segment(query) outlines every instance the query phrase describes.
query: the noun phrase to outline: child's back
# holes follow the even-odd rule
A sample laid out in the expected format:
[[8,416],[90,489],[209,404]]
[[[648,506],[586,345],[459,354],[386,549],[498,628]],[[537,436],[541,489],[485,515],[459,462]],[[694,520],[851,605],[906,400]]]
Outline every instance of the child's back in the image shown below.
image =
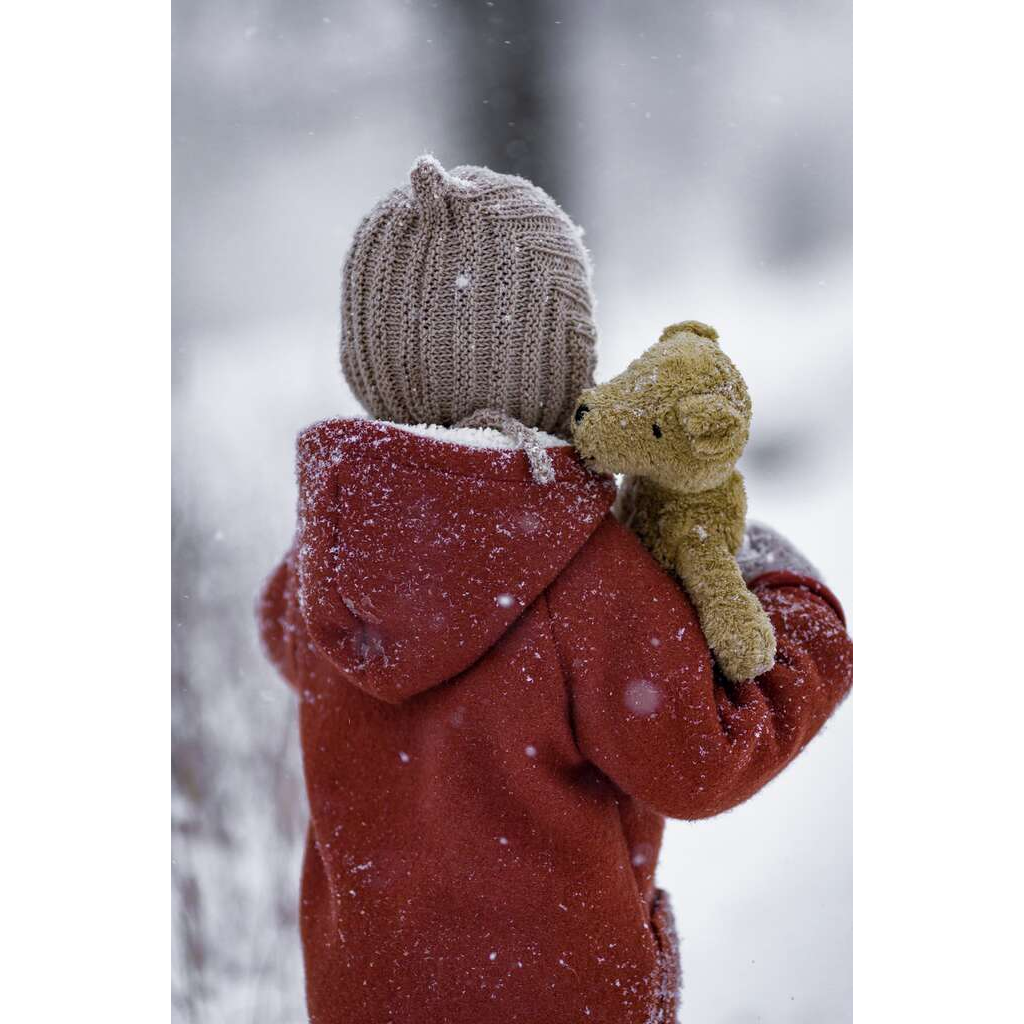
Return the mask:
[[[850,648],[837,605],[820,583],[784,570],[752,581],[778,633],[778,664],[756,682],[724,690],[686,594],[610,514],[614,485],[585,471],[568,445],[547,447],[553,481],[538,482],[535,464],[490,431],[415,430],[372,420],[317,423],[299,437],[299,522],[293,550],[270,580],[261,601],[261,627],[268,652],[301,697],[302,744],[311,818],[300,905],[310,1018],[318,1024],[467,1024],[601,1021],[632,1024],[674,1021],[678,960],[668,900],[653,885],[664,815],[693,818],[715,814],[747,798],[784,766],[816,732],[850,685]],[[349,327],[370,339],[359,385],[369,406],[388,364],[348,293]],[[539,400],[549,427],[562,430],[580,384],[569,375],[560,406]],[[522,419],[541,383],[524,377],[516,387],[529,399],[513,411]],[[457,389],[469,403],[488,381],[470,379]],[[562,318],[561,331],[586,338],[586,323]],[[439,214],[442,234],[455,229]],[[590,376],[585,358],[576,376]]]

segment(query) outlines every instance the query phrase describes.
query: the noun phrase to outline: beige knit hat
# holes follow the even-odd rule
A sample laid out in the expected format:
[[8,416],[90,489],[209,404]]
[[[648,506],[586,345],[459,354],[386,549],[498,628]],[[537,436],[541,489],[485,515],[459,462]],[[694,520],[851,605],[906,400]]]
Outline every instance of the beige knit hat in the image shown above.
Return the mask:
[[548,195],[525,179],[465,165],[447,173],[432,156],[421,156],[411,170],[410,181],[379,202],[357,230],[343,270],[341,358],[345,379],[370,415],[395,422],[451,425],[483,409],[497,410],[533,427],[564,436],[579,393],[594,384],[595,344],[590,262],[578,229]]

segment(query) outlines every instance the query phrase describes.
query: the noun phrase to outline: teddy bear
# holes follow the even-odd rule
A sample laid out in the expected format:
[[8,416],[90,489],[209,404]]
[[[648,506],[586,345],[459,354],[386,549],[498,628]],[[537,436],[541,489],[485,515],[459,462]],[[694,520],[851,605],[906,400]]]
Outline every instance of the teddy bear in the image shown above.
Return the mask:
[[773,627],[756,596],[747,588],[735,558],[743,542],[747,499],[742,476],[734,467],[749,437],[751,402],[744,379],[719,344],[716,329],[692,319],[666,328],[657,342],[614,379],[582,392],[573,417],[573,441],[584,462],[598,472],[626,474],[621,497],[621,517],[655,557],[681,579],[695,607],[706,638],[725,677],[734,682],[746,681],[772,668],[776,649]]

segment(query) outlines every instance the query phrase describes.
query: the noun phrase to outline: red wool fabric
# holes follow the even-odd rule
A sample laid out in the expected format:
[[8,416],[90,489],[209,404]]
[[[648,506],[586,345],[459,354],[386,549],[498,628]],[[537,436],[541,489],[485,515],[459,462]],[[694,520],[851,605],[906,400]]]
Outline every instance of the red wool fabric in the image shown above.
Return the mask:
[[777,774],[817,732],[851,686],[851,646],[837,601],[819,582],[784,572],[769,573],[752,584],[778,632],[778,664],[756,681],[730,688],[718,677],[687,594],[610,514],[615,487],[581,467],[570,447],[551,449],[557,481],[535,484],[523,453],[448,443],[373,421],[338,420],[312,426],[299,437],[299,521],[293,549],[267,583],[260,604],[261,629],[268,655],[301,697],[301,737],[311,818],[303,873],[300,915],[310,1020],[318,1024],[579,1024],[670,1024],[675,1018],[679,955],[668,898],[653,883],[665,815],[692,820],[718,814],[747,799]]

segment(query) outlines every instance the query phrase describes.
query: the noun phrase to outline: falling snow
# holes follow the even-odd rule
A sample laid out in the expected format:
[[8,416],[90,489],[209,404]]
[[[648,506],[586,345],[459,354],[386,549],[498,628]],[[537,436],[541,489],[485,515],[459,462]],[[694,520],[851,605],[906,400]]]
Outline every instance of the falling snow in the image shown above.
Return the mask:
[[651,717],[657,713],[662,703],[662,695],[658,688],[651,682],[647,680],[635,680],[626,686],[623,698],[625,706],[631,713],[643,717]]

